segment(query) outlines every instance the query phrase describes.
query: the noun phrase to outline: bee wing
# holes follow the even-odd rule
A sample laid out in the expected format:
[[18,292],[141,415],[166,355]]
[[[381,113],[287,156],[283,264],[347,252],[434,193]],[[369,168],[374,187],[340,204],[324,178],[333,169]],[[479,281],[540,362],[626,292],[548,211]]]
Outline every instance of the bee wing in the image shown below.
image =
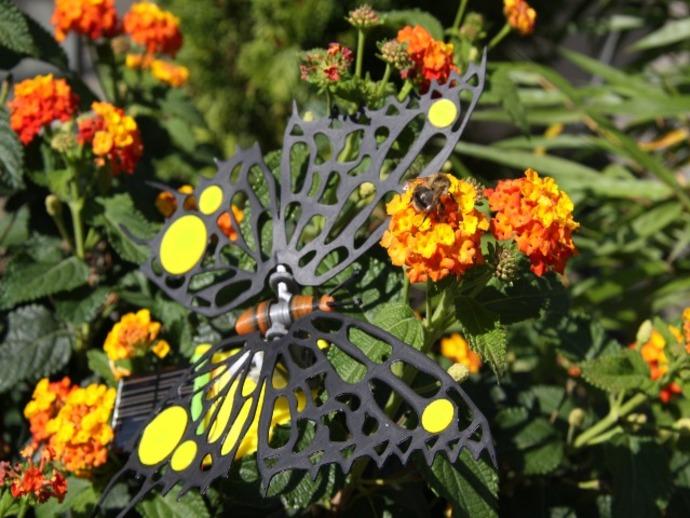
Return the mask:
[[348,267],[381,238],[384,231],[384,203],[391,193],[399,192],[404,179],[413,176],[425,176],[439,171],[452,152],[467,124],[484,86],[487,57],[485,53],[480,64],[471,64],[463,77],[454,73],[445,84],[431,83],[428,91],[419,97],[411,96],[402,102],[391,96],[381,109],[363,110],[354,117],[339,115],[332,118],[306,121],[300,117],[295,108],[286,128],[281,156],[279,225],[273,229],[277,262],[290,266],[297,282],[304,286],[319,286]]
[[[495,464],[495,454],[487,420],[462,389],[436,362],[377,327],[341,314],[316,312],[295,322],[289,333],[271,353],[276,355],[271,364],[280,367],[286,381],[280,386],[270,385],[261,413],[259,431],[258,464],[266,488],[274,475],[285,470],[307,470],[314,476],[323,465],[336,463],[347,473],[356,459],[368,456],[380,466],[393,456],[405,463],[413,452],[421,452],[429,464],[439,452],[454,461],[464,447],[476,458],[485,450]],[[271,440],[270,433],[276,413],[287,413],[284,424],[289,423],[289,434],[279,442]]]

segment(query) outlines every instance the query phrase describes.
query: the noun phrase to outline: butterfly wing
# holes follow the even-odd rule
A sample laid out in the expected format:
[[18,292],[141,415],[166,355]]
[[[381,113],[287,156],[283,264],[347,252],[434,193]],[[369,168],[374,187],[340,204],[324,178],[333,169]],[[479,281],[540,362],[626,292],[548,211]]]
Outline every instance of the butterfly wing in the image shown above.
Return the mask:
[[463,77],[455,74],[444,84],[431,83],[428,91],[419,97],[410,96],[402,102],[391,96],[381,109],[365,110],[355,117],[342,115],[331,118],[306,121],[294,109],[285,131],[281,160],[279,226],[274,227],[277,262],[290,266],[296,281],[303,286],[320,285],[345,269],[382,237],[385,217],[378,217],[379,226],[371,226],[372,215],[384,216],[384,202],[391,193],[400,191],[403,180],[412,176],[425,176],[439,171],[452,152],[467,124],[484,86],[486,59],[486,53],[480,64],[471,64]]
[[275,265],[272,250],[272,223],[277,218],[276,191],[276,180],[264,162],[259,145],[241,150],[228,161],[218,163],[218,172],[213,179],[202,179],[196,189],[191,207],[187,196],[174,192],[177,201],[176,210],[150,244],[152,254],[142,268],[145,275],[177,301],[197,312],[209,316],[216,316],[242,305],[264,289],[269,272]]
[[[389,458],[398,457],[404,464],[413,452],[421,452],[430,464],[440,451],[453,462],[464,447],[476,458],[485,450],[496,463],[488,421],[457,383],[430,358],[375,326],[341,314],[316,312],[295,322],[288,335],[281,340],[280,351],[274,361],[285,373],[286,384],[282,387],[269,386],[261,412],[259,431],[258,464],[266,487],[273,475],[285,470],[296,469],[310,471],[314,477],[322,465],[336,462],[346,473],[357,458],[370,457],[380,466]],[[270,440],[270,422],[276,410],[289,408],[290,436],[279,443]]]
[[126,514],[155,486],[164,494],[177,484],[182,492],[194,488],[204,490],[218,477],[227,475],[234,460],[254,447],[259,423],[259,410],[271,383],[270,374],[274,370],[264,352],[267,343],[257,333],[241,337],[234,337],[208,349],[188,370],[179,383],[170,392],[164,402],[143,427],[123,468],[110,482],[109,489],[128,472],[143,479],[140,490],[122,513]]

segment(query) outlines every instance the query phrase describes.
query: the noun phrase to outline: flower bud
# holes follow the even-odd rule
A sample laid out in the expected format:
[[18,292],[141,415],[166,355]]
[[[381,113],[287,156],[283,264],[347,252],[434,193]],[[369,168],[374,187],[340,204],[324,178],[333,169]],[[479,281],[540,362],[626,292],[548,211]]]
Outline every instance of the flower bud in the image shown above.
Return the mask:
[[77,144],[76,138],[71,132],[62,131],[53,136],[50,143],[51,148],[60,153],[66,153],[75,148]]
[[396,40],[389,40],[378,44],[381,59],[396,69],[402,71],[408,70],[413,67],[413,62],[407,50],[407,45]]
[[512,247],[504,247],[502,246],[497,250],[496,257],[495,276],[506,282],[510,282],[514,280],[518,274],[520,257],[517,251]]
[[456,382],[461,383],[469,377],[470,373],[469,369],[465,365],[461,363],[454,363],[447,371],[450,377]]
[[45,204],[46,212],[52,217],[59,216],[62,212],[62,204],[58,197],[53,194],[48,194],[45,199]]
[[378,13],[368,5],[365,4],[349,12],[348,17],[345,19],[355,28],[361,30],[366,30],[379,25],[382,23],[381,19]]
[[111,48],[115,54],[125,54],[130,50],[131,46],[129,38],[125,36],[117,36],[111,40]]
[[586,416],[585,412],[582,408],[576,407],[569,413],[568,420],[568,424],[573,427],[577,428],[581,427],[583,423]]
[[648,319],[643,322],[638,329],[636,336],[636,344],[646,344],[650,340],[653,329],[652,321]]
[[476,41],[484,36],[484,18],[480,13],[470,12],[466,17],[465,21],[460,29],[460,37],[465,40],[472,42]]
[[690,435],[690,417],[684,417],[679,419],[673,424],[673,428],[679,431],[683,435]]

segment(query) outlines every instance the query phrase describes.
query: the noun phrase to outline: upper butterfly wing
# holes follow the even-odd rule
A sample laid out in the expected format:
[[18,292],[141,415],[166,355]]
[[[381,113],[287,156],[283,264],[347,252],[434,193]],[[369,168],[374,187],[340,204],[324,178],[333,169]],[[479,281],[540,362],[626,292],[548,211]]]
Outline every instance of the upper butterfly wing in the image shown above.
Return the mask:
[[[285,373],[286,383],[282,386],[270,385],[261,412],[259,431],[258,463],[266,487],[273,475],[285,470],[297,469],[310,471],[314,477],[323,464],[336,463],[347,473],[355,459],[368,456],[380,466],[390,457],[398,457],[404,464],[413,452],[421,452],[430,464],[440,451],[453,462],[464,447],[476,458],[486,450],[495,464],[493,444],[487,420],[457,383],[430,358],[375,326],[341,314],[316,312],[297,321],[281,341],[279,350],[271,348],[272,364]],[[289,408],[290,433],[280,441],[270,440],[268,424],[275,410]]]
[[142,267],[144,274],[177,301],[201,314],[215,316],[236,308],[261,292],[265,287],[269,273],[275,265],[273,252],[272,225],[277,216],[276,191],[276,179],[264,162],[260,148],[256,145],[248,149],[238,151],[230,160],[218,163],[218,173],[211,179],[202,179],[194,193],[194,202],[181,193],[173,193],[177,199],[176,210],[150,244],[152,254]]
[[255,447],[259,423],[259,411],[271,381],[269,373],[273,371],[271,366],[265,364],[264,350],[266,343],[257,333],[241,337],[234,337],[210,348],[181,376],[177,374],[179,381],[170,391],[160,406],[144,426],[133,445],[132,452],[121,470],[110,482],[110,488],[128,472],[143,479],[139,491],[122,512],[125,516],[153,487],[158,487],[164,494],[177,484],[182,492],[194,488],[206,489],[216,478],[227,475],[235,458]]
[[[277,262],[290,266],[297,282],[304,286],[320,285],[345,269],[381,238],[385,229],[383,213],[384,202],[391,193],[400,191],[402,182],[410,176],[425,176],[439,171],[452,152],[467,124],[484,86],[487,57],[485,53],[480,64],[471,64],[463,77],[453,73],[445,84],[431,83],[428,91],[420,97],[411,96],[403,102],[391,96],[381,109],[365,110],[355,117],[345,116],[306,121],[294,110],[286,128],[281,156],[279,224],[273,229]],[[379,212],[378,226],[372,226],[372,214]]]

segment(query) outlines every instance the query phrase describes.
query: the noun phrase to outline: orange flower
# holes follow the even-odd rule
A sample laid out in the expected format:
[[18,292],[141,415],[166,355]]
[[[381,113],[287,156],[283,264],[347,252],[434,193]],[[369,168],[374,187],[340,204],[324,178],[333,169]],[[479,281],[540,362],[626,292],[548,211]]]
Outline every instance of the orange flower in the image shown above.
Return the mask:
[[78,139],[81,144],[90,143],[96,158],[96,164],[102,167],[107,164],[114,175],[124,172],[132,174],[143,152],[140,133],[134,118],[126,115],[123,110],[105,102],[93,102],[92,107],[94,114],[79,121],[79,134]]
[[685,344],[685,348],[686,352],[690,353],[690,307],[688,307],[683,310],[682,317],[682,334],[683,340]]
[[104,350],[110,360],[114,361],[117,360],[129,359],[146,353],[158,336],[161,326],[160,322],[152,321],[149,309],[142,309],[135,313],[126,313],[113,327],[106,337],[104,344]]
[[470,348],[466,340],[458,333],[454,333],[449,336],[441,339],[441,354],[448,359],[455,363],[459,363],[465,366],[472,375],[478,372],[482,363],[481,356]]
[[189,75],[189,71],[186,67],[178,65],[162,60],[153,60],[151,64],[151,72],[154,77],[160,81],[165,83],[173,87],[179,87],[183,85],[187,82]]
[[119,31],[116,8],[114,0],[56,0],[51,22],[55,27],[57,41],[62,42],[70,31],[86,36],[93,40],[105,37],[115,36]]
[[554,180],[550,178],[540,178],[535,170],[529,169],[525,172],[525,177],[517,180],[504,180],[499,182],[495,189],[486,189],[485,193],[492,211],[496,212],[492,221],[492,233],[500,240],[515,239],[520,250],[529,257],[532,271],[540,277],[549,267],[562,274],[566,263],[576,251],[572,238],[572,232],[580,226],[572,218],[573,204],[567,194],[559,189]]
[[162,9],[153,3],[145,2],[139,2],[132,5],[129,11],[124,18],[124,29],[134,42],[144,47],[149,54],[161,53],[173,56],[178,52],[182,45],[183,39],[179,25],[179,19],[170,12]]
[[504,0],[504,14],[506,17],[509,25],[523,35],[529,35],[534,31],[537,15],[536,11],[524,0]]
[[[654,328],[648,340],[640,346],[640,353],[650,370],[650,378],[655,381],[663,377],[668,372],[669,366],[669,361],[665,351],[667,343],[663,335]],[[673,396],[682,393],[682,388],[677,382],[672,381],[660,389],[659,396],[660,400],[664,403],[668,403]],[[669,330],[680,343],[683,338],[679,329],[673,326],[669,326]],[[635,348],[635,343],[631,347]]]
[[[217,224],[223,234],[229,239],[233,241],[239,237],[233,225],[229,212],[225,211],[217,218]],[[233,204],[231,208],[233,215],[237,223],[238,224],[242,222],[244,218],[244,212]]]
[[17,83],[14,88],[14,97],[8,104],[10,112],[10,123],[12,128],[18,135],[23,144],[29,144],[40,131],[45,126],[56,120],[64,122],[70,119],[76,111],[78,106],[78,98],[64,79],[55,79],[52,74],[38,76]]
[[135,70],[144,70],[150,67],[152,60],[151,56],[148,54],[127,54],[125,59],[125,63],[126,67]]
[[[155,203],[157,209],[166,218],[170,217],[177,209],[177,201],[175,195],[169,191],[162,191],[157,196]],[[179,193],[187,195],[184,202],[184,208],[187,210],[192,210],[196,208],[196,200],[192,195],[194,188],[190,185],[184,184],[177,189]]]
[[430,279],[437,282],[449,275],[462,275],[468,268],[483,262],[480,245],[481,236],[489,227],[488,219],[476,208],[477,191],[472,184],[449,175],[444,175],[451,182],[447,192],[441,196],[440,210],[427,213],[417,211],[412,202],[413,192],[417,186],[426,184],[426,179],[417,179],[409,183],[404,193],[393,197],[386,207],[388,213],[391,217],[387,231],[383,235],[381,243],[387,250],[393,264],[404,267],[411,282],[424,282]]
[[421,78],[425,84],[432,80],[445,82],[452,71],[458,70],[453,61],[453,53],[454,49],[452,44],[447,44],[439,40],[434,40],[430,33],[420,25],[403,27],[398,33],[397,41],[406,45],[406,49],[413,63],[413,69],[401,72],[403,77],[407,77],[411,74]]
[[[51,383],[45,377],[37,384],[32,401],[27,404],[24,411],[32,426],[33,444],[37,446],[44,445],[67,470],[81,476],[88,475],[92,469],[107,462],[107,446],[112,441],[113,433],[109,423],[115,399],[115,389],[104,385],[92,384],[84,388],[72,384],[68,378],[63,379],[59,384]],[[34,432],[35,418],[46,414],[50,416],[48,420],[42,423],[41,429]],[[56,397],[49,397],[52,392]]]
[[36,465],[31,459],[24,465],[18,464],[5,472],[3,477],[0,477],[0,490],[6,481],[10,482],[10,491],[14,499],[25,497],[34,497],[37,503],[42,503],[53,497],[57,498],[59,502],[63,502],[67,489],[66,478],[54,467],[48,464],[53,458],[42,454],[40,463]]

